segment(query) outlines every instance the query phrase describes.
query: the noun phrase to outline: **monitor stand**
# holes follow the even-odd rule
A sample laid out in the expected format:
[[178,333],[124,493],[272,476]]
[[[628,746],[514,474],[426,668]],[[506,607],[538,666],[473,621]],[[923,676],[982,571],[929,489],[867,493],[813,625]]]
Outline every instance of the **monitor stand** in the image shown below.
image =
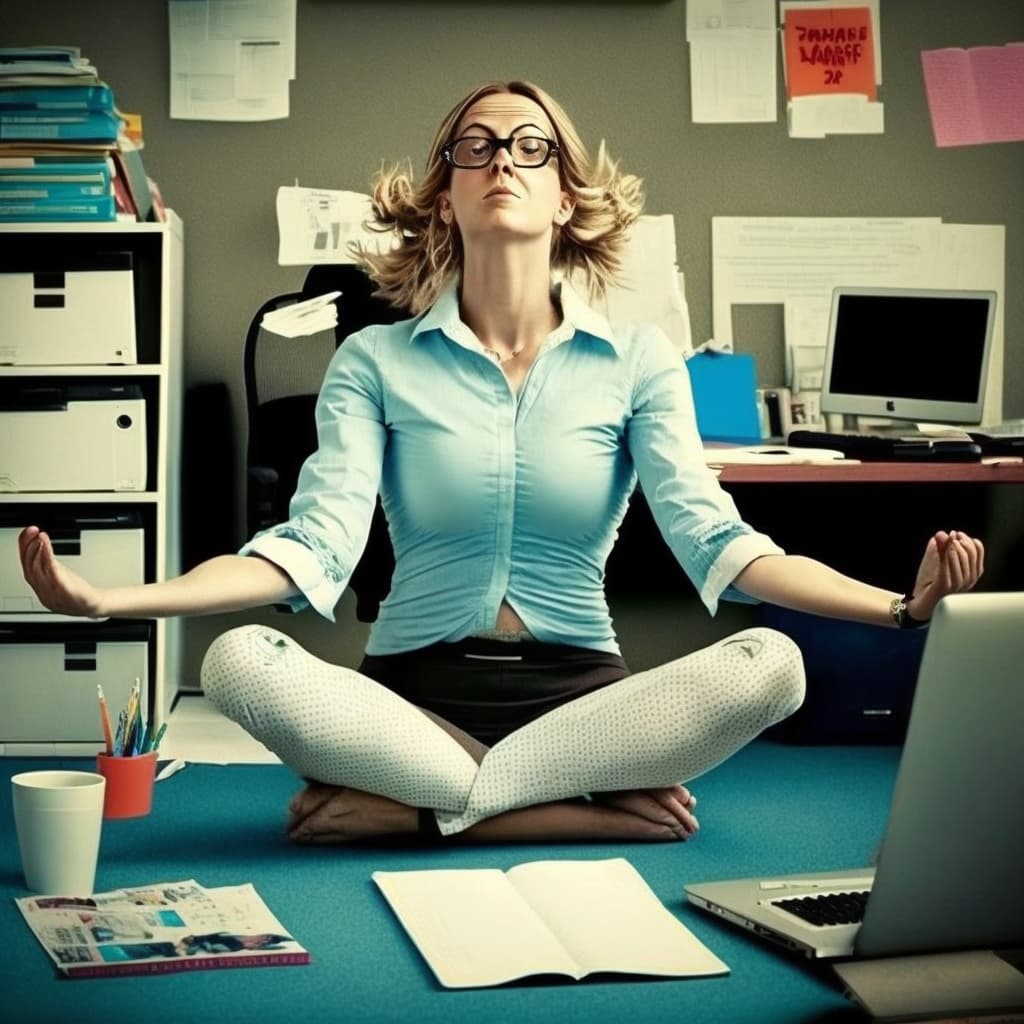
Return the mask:
[[858,414],[842,414],[842,432],[861,435],[904,437],[903,436],[916,436],[919,432],[914,422],[910,421],[903,422],[895,421],[885,424],[862,425]]

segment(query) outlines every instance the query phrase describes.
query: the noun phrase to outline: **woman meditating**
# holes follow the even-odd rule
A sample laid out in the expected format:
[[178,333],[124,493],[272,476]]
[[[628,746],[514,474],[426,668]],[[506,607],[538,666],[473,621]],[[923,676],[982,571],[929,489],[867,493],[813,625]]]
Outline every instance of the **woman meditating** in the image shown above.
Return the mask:
[[[380,174],[373,196],[378,227],[396,232],[396,248],[362,256],[380,294],[415,317],[358,331],[339,347],[325,376],[317,407],[318,449],[303,466],[287,521],[257,535],[237,553],[215,557],[174,580],[141,586],[96,588],[56,560],[47,534],[29,526],[19,540],[25,577],[53,611],[92,617],[198,615],[286,602],[295,610],[310,606],[329,619],[364,548],[377,495],[381,495],[397,563],[359,669],[327,664],[277,630],[253,624],[215,639],[202,666],[202,685],[210,700],[267,746],[308,783],[290,804],[289,835],[298,842],[331,843],[405,833],[467,841],[573,840],[686,840],[699,829],[688,784],[800,706],[805,682],[799,650],[780,632],[755,627],[651,670],[631,674],[620,654],[603,589],[604,568],[633,489],[639,483],[664,539],[713,615],[721,598],[765,601],[815,614],[897,627],[926,622],[942,595],[972,588],[983,570],[983,544],[960,532],[939,532],[927,543],[911,594],[899,594],[851,579],[810,558],[789,554],[745,523],[704,462],[685,363],[662,332],[654,326],[612,327],[569,283],[580,282],[595,296],[614,279],[628,230],[642,210],[641,181],[620,171],[602,147],[592,162],[565,111],[538,86],[515,82],[483,84],[455,105],[440,124],[420,182],[398,169]],[[870,528],[848,543],[871,545]]]

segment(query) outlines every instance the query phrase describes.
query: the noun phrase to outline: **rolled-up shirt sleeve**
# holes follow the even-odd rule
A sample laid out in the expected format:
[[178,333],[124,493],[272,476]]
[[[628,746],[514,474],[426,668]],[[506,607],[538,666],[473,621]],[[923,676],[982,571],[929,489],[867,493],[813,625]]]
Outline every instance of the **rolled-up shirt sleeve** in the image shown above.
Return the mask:
[[383,389],[374,349],[376,330],[374,326],[349,337],[337,350],[327,370],[316,408],[318,448],[303,464],[289,508],[289,520],[258,533],[240,549],[239,554],[260,556],[280,566],[290,577],[300,592],[286,602],[294,612],[310,606],[330,621],[334,621],[334,609],[366,545],[379,485],[386,435],[383,414]]
[[644,363],[636,378],[632,416],[627,427],[627,441],[641,487],[658,528],[711,614],[716,613],[719,600],[752,601],[731,583],[755,558],[785,553],[776,543],[743,521],[734,502],[705,463],[697,425],[689,377],[682,356],[661,331],[651,327],[652,337],[641,349]]

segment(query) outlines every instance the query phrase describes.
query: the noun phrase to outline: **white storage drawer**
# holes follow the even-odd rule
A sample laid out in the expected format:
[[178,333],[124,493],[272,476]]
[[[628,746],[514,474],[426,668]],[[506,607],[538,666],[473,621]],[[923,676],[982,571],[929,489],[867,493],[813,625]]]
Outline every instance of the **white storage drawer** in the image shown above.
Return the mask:
[[15,492],[108,491],[145,491],[147,475],[146,404],[138,384],[63,384],[50,382],[45,385],[21,385],[9,382],[0,393],[0,491]]
[[144,715],[148,715],[148,644],[151,625],[144,623],[90,623],[57,627],[0,626],[0,741],[8,754],[18,753],[8,745],[42,742],[65,743],[95,742],[97,752],[103,743],[97,696],[97,683],[102,685],[115,729],[118,710],[125,706],[136,677],[140,680]]
[[52,618],[52,613],[42,605],[24,579],[18,553],[17,536],[26,525],[37,525],[47,531],[57,556],[67,567],[100,587],[144,584],[144,534],[140,513],[129,511],[106,515],[93,512],[65,512],[51,508],[40,510],[38,506],[22,509],[15,506],[0,507],[0,620],[14,618],[32,620]]
[[130,252],[101,252],[66,257],[57,252],[42,259],[37,253],[33,266],[19,266],[17,254],[0,264],[0,364],[29,365],[137,364],[132,256]]

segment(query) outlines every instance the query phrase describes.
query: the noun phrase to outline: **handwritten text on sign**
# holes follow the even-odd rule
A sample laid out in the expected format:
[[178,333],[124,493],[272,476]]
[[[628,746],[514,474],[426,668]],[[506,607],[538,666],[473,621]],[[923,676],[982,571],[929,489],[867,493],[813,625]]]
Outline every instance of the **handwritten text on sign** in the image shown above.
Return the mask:
[[837,93],[860,93],[875,101],[877,94],[870,8],[787,9],[785,15],[785,42],[788,97]]

